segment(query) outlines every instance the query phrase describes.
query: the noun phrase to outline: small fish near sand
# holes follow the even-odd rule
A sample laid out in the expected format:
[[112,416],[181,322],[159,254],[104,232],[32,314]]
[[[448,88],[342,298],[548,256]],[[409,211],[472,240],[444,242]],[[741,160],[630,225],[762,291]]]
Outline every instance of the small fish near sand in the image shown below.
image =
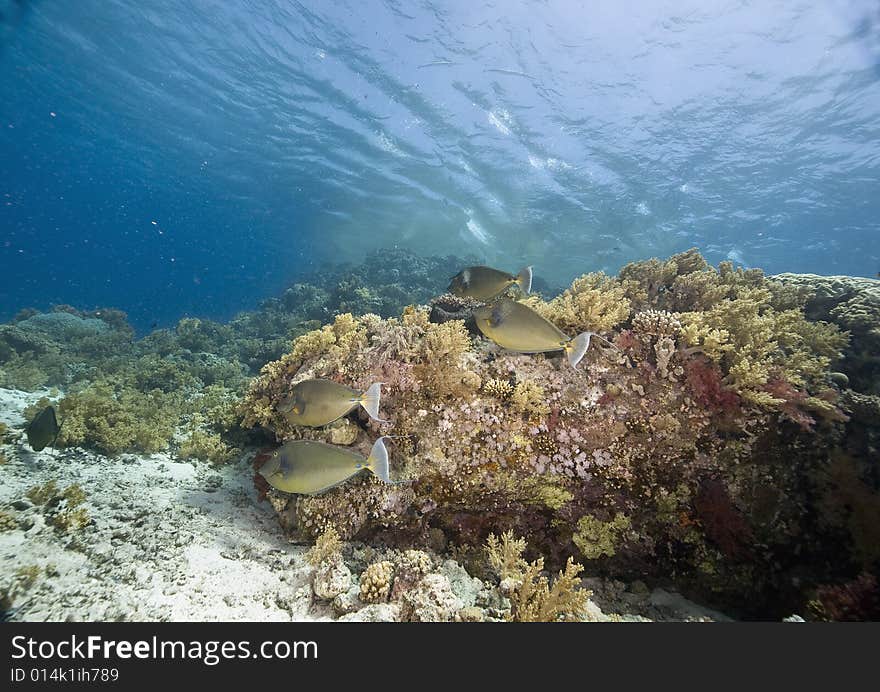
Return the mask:
[[26,428],[26,436],[29,444],[33,450],[38,452],[51,445],[54,446],[61,428],[57,421],[56,413],[54,407],[50,405],[40,411]]
[[477,326],[485,336],[503,348],[522,353],[532,353],[564,351],[571,366],[575,368],[589,348],[592,332],[584,332],[573,338],[567,335],[535,311],[526,305],[507,298],[502,298],[494,303],[474,310],[474,318]]
[[526,296],[530,293],[532,281],[532,270],[530,266],[522,269],[516,276],[493,268],[482,266],[467,267],[452,278],[448,289],[451,293],[463,297],[468,297],[485,302],[494,299],[513,285],[517,285]]
[[258,471],[273,488],[287,493],[313,495],[326,491],[344,482],[367,468],[382,481],[390,484],[388,454],[383,440],[387,437],[380,437],[374,444],[368,458],[346,448],[309,440],[295,440],[287,442],[275,451]]
[[380,393],[381,383],[374,383],[367,390],[362,392],[326,379],[310,379],[295,384],[288,396],[277,408],[291,424],[312,427],[322,427],[344,416],[360,404],[371,418],[379,422],[386,422],[379,417]]

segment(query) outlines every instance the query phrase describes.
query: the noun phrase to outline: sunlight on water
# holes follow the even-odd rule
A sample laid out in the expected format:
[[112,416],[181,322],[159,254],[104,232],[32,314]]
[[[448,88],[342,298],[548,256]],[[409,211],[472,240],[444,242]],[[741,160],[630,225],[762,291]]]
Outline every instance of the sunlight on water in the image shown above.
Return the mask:
[[3,227],[4,305],[57,302],[124,303],[138,321],[190,312],[223,315],[275,292],[321,260],[357,260],[373,248],[405,247],[429,254],[469,254],[510,269],[531,262],[557,286],[590,269],[614,272],[625,262],[697,246],[714,262],[724,259],[769,270],[874,275],[879,267],[877,180],[880,169],[880,18],[874,2],[792,3],[651,2],[634,9],[614,2],[420,3],[157,2],[148,4],[87,0],[74,4],[4,0],[0,52],[0,187]]

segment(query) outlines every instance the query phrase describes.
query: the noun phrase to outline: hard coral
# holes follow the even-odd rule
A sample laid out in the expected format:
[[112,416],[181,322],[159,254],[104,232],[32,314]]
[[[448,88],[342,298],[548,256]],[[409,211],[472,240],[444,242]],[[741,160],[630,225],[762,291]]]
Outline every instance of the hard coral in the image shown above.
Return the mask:
[[380,603],[388,600],[394,577],[394,564],[388,560],[370,564],[360,576],[360,599],[366,603]]
[[602,273],[586,274],[575,280],[568,289],[547,304],[533,298],[528,301],[532,307],[562,330],[572,336],[582,331],[606,332],[628,319],[630,312],[630,301],[626,294],[625,287],[618,281]]

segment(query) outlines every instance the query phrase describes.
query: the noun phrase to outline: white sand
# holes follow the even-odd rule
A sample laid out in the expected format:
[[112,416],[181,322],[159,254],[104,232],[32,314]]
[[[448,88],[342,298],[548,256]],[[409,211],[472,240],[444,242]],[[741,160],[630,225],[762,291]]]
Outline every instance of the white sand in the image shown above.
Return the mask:
[[[25,589],[19,586],[13,600],[13,619],[33,621],[77,620],[277,621],[325,619],[330,612],[313,604],[302,548],[284,541],[271,506],[258,502],[248,471],[249,457],[218,468],[204,461],[180,462],[165,454],[139,456],[128,454],[110,458],[80,448],[32,452],[23,439],[2,448],[10,462],[0,467],[0,508],[16,517],[20,528],[0,533],[0,591],[21,580],[15,576],[19,569],[34,565],[41,571],[33,585]],[[27,489],[52,480],[61,488],[77,482],[86,493],[91,525],[67,535],[46,522],[43,508],[31,505],[26,498]],[[44,395],[0,389],[0,420],[11,427],[23,425],[22,409]]]

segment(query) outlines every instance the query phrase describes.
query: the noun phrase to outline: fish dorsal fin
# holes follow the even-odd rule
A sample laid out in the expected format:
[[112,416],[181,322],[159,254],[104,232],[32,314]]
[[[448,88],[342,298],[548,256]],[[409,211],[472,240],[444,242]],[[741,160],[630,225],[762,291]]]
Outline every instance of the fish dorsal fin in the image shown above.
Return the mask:
[[493,327],[498,327],[513,313],[516,303],[512,300],[508,298],[501,298],[492,305],[492,310],[490,318],[490,322]]

